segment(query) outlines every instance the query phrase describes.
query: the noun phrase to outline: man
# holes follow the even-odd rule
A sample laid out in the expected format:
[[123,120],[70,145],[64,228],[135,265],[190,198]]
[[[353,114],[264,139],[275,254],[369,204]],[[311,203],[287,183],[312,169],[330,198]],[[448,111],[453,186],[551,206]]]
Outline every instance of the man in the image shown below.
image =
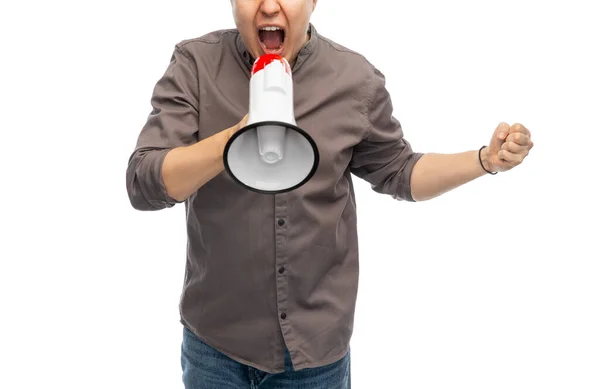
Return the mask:
[[[160,210],[185,201],[188,237],[186,272],[180,307],[184,333],[181,358],[185,388],[350,388],[350,346],[358,281],[358,255],[355,201],[351,173],[370,182],[375,191],[408,201],[428,200],[481,176],[508,170],[520,164],[533,146],[528,129],[519,124],[500,124],[493,132],[489,145],[480,149],[450,155],[414,153],[395,117],[382,73],[360,55],[319,35],[309,21],[317,0],[231,0],[236,29],[216,31],[199,38],[179,42],[163,77],[157,82],[152,99],[153,110],[141,132],[127,169],[127,189],[133,207],[140,210]],[[288,193],[272,195],[251,192],[232,180],[224,171],[223,152],[227,140],[246,123],[249,100],[249,78],[253,60],[266,53],[281,54],[291,64],[294,82],[294,108],[297,125],[308,132],[319,146],[320,162],[316,173],[305,185]]]

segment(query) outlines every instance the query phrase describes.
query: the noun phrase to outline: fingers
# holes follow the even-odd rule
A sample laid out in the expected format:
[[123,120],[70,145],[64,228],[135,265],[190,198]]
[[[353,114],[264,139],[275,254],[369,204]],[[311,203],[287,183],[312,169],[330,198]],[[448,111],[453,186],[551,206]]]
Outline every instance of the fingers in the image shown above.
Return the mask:
[[520,132],[514,132],[516,133],[512,133],[505,139],[505,144],[509,143],[513,143],[518,146],[522,146],[528,148],[526,149],[530,149],[533,145],[533,143],[529,137],[529,136],[524,134]]
[[517,133],[521,133],[527,136],[528,137],[530,137],[530,132],[526,127],[519,123],[516,123],[511,126],[510,127],[508,133],[510,134]]
[[516,143],[511,141],[506,141],[501,147],[501,149],[514,154],[528,154],[530,147],[527,145],[520,145]]
[[514,166],[518,165],[523,162],[524,159],[528,153],[514,153],[503,149],[498,152],[498,157],[502,160],[509,164],[509,165]]

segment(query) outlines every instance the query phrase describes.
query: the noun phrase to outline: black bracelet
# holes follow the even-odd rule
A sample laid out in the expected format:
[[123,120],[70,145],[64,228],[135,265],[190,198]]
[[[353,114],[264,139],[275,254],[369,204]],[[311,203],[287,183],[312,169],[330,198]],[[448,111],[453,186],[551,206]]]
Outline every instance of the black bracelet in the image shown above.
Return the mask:
[[492,172],[487,170],[484,166],[481,159],[481,151],[488,146],[483,145],[479,150],[478,155],[480,164],[483,169],[484,170],[488,173],[494,175],[498,173],[499,172]]

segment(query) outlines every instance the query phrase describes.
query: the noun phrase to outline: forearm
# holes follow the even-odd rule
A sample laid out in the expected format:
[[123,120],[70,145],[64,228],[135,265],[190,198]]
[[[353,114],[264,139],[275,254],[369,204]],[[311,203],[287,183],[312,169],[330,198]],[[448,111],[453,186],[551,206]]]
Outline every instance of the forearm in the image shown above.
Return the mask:
[[182,201],[186,199],[218,174],[223,171],[224,167],[223,160],[223,153],[226,143],[231,135],[231,129],[227,129],[201,141],[193,145],[175,148],[169,151],[165,156],[162,168],[162,178],[168,194],[174,199],[178,201]]
[[[478,158],[478,150],[452,154],[441,154],[429,153],[424,155],[418,160],[413,169],[410,180],[412,197],[416,201],[423,201],[431,199],[471,181],[488,173],[483,170]],[[487,160],[487,147],[481,151],[482,160],[488,171]]]

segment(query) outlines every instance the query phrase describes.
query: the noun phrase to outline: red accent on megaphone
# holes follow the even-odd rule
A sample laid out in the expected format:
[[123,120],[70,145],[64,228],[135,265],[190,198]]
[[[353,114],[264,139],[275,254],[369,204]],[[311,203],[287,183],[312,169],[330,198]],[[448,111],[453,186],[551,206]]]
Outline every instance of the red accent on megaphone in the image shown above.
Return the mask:
[[252,75],[259,71],[264,69],[266,65],[270,64],[274,61],[279,60],[285,67],[287,73],[291,75],[291,70],[288,63],[280,55],[274,54],[265,54],[258,58],[255,62],[252,68]]

